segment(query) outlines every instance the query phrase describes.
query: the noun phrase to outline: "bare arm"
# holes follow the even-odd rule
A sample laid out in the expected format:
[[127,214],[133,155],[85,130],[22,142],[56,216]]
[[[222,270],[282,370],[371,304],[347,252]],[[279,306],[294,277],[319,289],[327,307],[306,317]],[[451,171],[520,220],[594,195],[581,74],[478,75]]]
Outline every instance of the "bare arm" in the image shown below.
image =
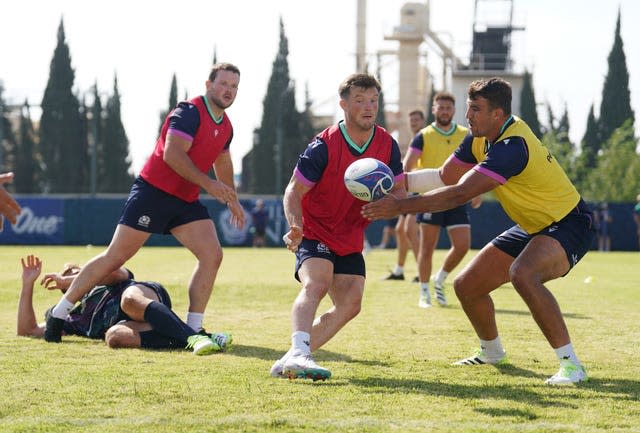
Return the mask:
[[200,171],[190,158],[187,153],[191,146],[191,142],[183,138],[171,134],[167,134],[163,156],[163,160],[177,173],[185,179],[199,186],[212,196],[222,203],[226,203],[237,199],[235,190],[224,184],[223,182],[212,179],[207,174]]
[[405,172],[409,172],[413,170],[413,169],[417,167],[418,160],[420,159],[420,155],[416,152],[411,150],[411,148],[407,150],[407,152],[403,161],[403,168]]
[[[59,273],[49,273],[44,275],[40,283],[44,287],[49,290],[61,290],[61,292],[65,293],[75,279],[78,274],[68,275],[63,275]],[[127,270],[121,267],[109,274],[97,283],[99,285],[113,285],[129,279],[129,274]]]
[[37,323],[33,306],[33,294],[34,284],[40,274],[42,267],[42,262],[38,257],[31,255],[21,259],[23,272],[22,273],[22,287],[19,299],[17,321],[17,336],[30,336],[43,337],[45,326]]
[[470,170],[454,185],[445,186],[426,193],[420,196],[411,197],[404,199],[400,199],[390,196],[364,206],[362,212],[363,216],[371,220],[387,219],[400,214],[444,211],[461,205],[475,197],[489,191],[499,186],[498,182],[485,175],[481,174],[474,170]]
[[301,202],[303,197],[311,188],[300,182],[293,174],[285,191],[283,201],[284,213],[290,227],[289,231],[282,237],[289,251],[295,252],[302,239],[303,228],[302,213],[302,206]]
[[4,173],[0,174],[0,232],[2,229],[5,216],[11,224],[15,224],[17,220],[17,216],[20,214],[21,208],[12,196],[4,189],[4,184],[12,182],[14,175],[11,173]]
[[244,210],[239,202],[237,195],[235,195],[235,185],[233,176],[234,172],[232,159],[230,153],[227,151],[223,151],[217,158],[213,165],[216,176],[218,180],[234,191],[234,200],[230,200],[226,203],[232,215],[231,222],[235,227],[240,228],[244,227],[245,219]]

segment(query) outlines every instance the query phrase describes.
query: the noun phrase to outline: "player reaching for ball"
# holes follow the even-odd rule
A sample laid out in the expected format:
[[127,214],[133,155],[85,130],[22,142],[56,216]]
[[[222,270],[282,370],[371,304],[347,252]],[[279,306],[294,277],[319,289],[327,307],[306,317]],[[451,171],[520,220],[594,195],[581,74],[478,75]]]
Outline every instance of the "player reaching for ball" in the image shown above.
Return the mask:
[[560,370],[545,382],[553,385],[568,384],[587,380],[587,374],[575,353],[558,303],[544,283],[567,274],[590,248],[595,234],[592,213],[551,153],[545,148],[521,119],[511,115],[511,85],[500,78],[474,81],[469,86],[466,115],[471,133],[439,169],[418,170],[407,175],[408,191],[423,192],[433,190],[420,196],[403,199],[387,197],[363,207],[363,215],[370,219],[386,219],[402,213],[437,212],[458,206],[479,195],[493,190],[505,211],[517,225],[501,234],[483,248],[454,280],[455,292],[480,341],[480,349],[472,356],[455,363],[460,365],[497,364],[506,360],[497,330],[494,305],[489,293],[509,281],[524,301],[560,361]]
[[[330,371],[316,364],[310,353],[328,342],[342,327],[359,313],[364,290],[365,276],[365,264],[362,254],[364,231],[369,222],[359,214],[364,202],[355,198],[345,187],[343,178],[346,168],[357,159],[369,157],[378,159],[389,166],[398,181],[403,175],[399,147],[394,139],[382,128],[375,124],[378,108],[380,85],[374,77],[366,74],[355,74],[346,78],[339,87],[340,106],[344,112],[344,120],[322,131],[300,156],[284,195],[284,210],[290,229],[283,238],[288,249],[296,254],[295,277],[303,285],[292,307],[292,324],[291,349],[271,367],[271,375],[275,377],[326,379],[331,376]],[[328,294],[334,305],[316,319],[316,312],[321,300]],[[396,182],[392,192],[400,197],[406,196],[403,183]]]

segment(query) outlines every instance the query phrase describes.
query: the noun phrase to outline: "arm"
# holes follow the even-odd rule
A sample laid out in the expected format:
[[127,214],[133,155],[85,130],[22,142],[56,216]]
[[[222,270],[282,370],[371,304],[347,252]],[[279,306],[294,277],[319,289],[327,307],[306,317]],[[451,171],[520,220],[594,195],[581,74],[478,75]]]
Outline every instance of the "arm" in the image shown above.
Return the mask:
[[406,154],[404,159],[403,164],[404,171],[408,173],[417,167],[417,163],[420,158],[420,154],[418,152],[414,151],[413,152],[411,148],[409,148]]
[[227,205],[232,215],[231,222],[234,227],[241,228],[244,226],[245,220],[245,216],[243,207],[239,202],[238,198],[235,192],[235,187],[233,175],[234,172],[232,159],[229,151],[223,151],[217,158],[213,166],[217,179],[232,190],[234,194],[234,199],[227,201]]
[[11,224],[15,224],[17,220],[17,216],[20,214],[21,208],[12,196],[4,189],[4,184],[12,182],[14,174],[10,172],[11,173],[4,173],[0,174],[0,232],[2,229],[5,216]]
[[[49,290],[54,290],[58,289],[65,293],[75,279],[78,274],[76,273],[69,275],[64,275],[60,273],[50,273],[44,275],[40,283],[44,287]],[[126,269],[121,267],[105,277],[96,284],[101,285],[113,285],[129,279],[129,273]]]
[[199,186],[212,196],[222,203],[226,203],[237,199],[235,190],[221,182],[210,178],[207,174],[200,171],[189,157],[187,153],[190,148],[192,143],[184,138],[168,133],[166,137],[163,159],[175,172],[185,179]]
[[45,328],[44,324],[38,325],[35,317],[35,313],[33,307],[33,295],[34,283],[40,274],[42,267],[42,263],[38,257],[31,255],[21,259],[23,272],[22,273],[22,288],[20,293],[17,320],[17,336],[30,336],[43,337]]
[[302,198],[311,188],[307,186],[297,179],[295,173],[291,178],[284,195],[283,201],[284,213],[290,227],[289,231],[283,236],[283,240],[290,251],[295,252],[302,239],[303,230],[302,211]]
[[500,185],[497,181],[472,169],[464,175],[455,185],[445,186],[426,193],[424,195],[400,199],[390,196],[364,206],[362,212],[363,216],[371,220],[387,219],[399,214],[444,211],[462,205],[473,198],[486,192],[490,191]]

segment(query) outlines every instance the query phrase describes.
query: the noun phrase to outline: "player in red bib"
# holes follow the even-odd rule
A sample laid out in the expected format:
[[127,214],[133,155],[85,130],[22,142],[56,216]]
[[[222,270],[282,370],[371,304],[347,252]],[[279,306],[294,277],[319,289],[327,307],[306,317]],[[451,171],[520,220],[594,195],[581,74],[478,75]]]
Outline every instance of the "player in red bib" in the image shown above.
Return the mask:
[[[77,302],[106,275],[119,268],[140,249],[152,233],[171,234],[195,255],[198,262],[189,284],[189,309],[186,323],[196,331],[201,331],[204,314],[222,258],[222,251],[213,222],[206,209],[198,199],[201,188],[228,207],[232,216],[232,223],[237,227],[244,226],[244,211],[238,200],[233,181],[233,165],[229,150],[233,130],[225,111],[234,101],[237,94],[240,77],[239,69],[230,63],[221,63],[213,66],[206,83],[205,95],[180,103],[165,120],[154,150],[133,186],[110,244],[106,251],[90,260],[82,269],[47,320],[45,338],[48,342],[60,342],[65,317]],[[210,178],[207,173],[213,166],[217,180]]]
[[[359,214],[364,202],[353,197],[344,185],[344,172],[353,161],[367,157],[373,157],[387,164],[392,170],[397,180],[403,179],[402,163],[397,142],[382,128],[375,125],[380,85],[374,77],[364,74],[355,74],[348,77],[339,87],[340,105],[344,112],[344,120],[320,133],[300,157],[284,196],[284,210],[290,229],[284,238],[287,248],[296,254],[296,278],[303,284],[292,310],[292,345],[290,350],[272,366],[271,375],[275,377],[326,379],[331,376],[330,371],[316,364],[310,354],[331,339],[342,327],[359,313],[364,290],[365,265],[362,253],[365,229],[369,222]],[[316,319],[315,315],[320,302],[328,293],[334,306]],[[404,197],[406,193],[401,182],[397,182],[392,192]]]

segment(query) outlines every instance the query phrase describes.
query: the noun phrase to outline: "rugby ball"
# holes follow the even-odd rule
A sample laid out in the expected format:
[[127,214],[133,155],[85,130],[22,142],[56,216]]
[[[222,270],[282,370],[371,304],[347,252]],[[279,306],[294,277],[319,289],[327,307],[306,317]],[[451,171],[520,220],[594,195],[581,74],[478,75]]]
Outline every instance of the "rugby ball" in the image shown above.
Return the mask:
[[384,163],[374,158],[364,158],[355,161],[349,165],[344,174],[344,182],[346,187],[353,196],[360,200],[369,202],[374,201],[388,194],[394,186],[394,175],[390,168]]

